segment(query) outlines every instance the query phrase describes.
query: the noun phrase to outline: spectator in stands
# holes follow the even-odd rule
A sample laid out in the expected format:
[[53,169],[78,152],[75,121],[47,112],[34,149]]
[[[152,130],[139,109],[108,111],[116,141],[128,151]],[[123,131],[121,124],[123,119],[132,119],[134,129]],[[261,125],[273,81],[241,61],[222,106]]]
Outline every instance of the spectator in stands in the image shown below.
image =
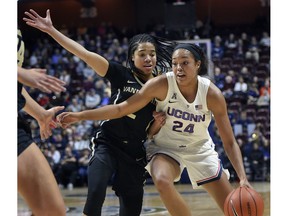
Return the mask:
[[270,95],[268,91],[269,90],[264,89],[262,95],[260,95],[257,101],[257,105],[260,106],[269,106],[270,104]]
[[237,52],[238,42],[238,41],[234,33],[230,33],[228,37],[225,41],[224,43],[225,45],[226,52],[236,53]]
[[87,133],[86,133],[83,135],[76,134],[74,137],[73,146],[73,150],[80,151],[84,149],[89,149],[90,140],[89,139]]
[[225,78],[225,82],[223,88],[223,94],[225,98],[229,98],[233,95],[234,85],[235,85],[233,81],[233,78],[229,75],[228,74]]
[[91,88],[87,93],[86,91],[85,100],[85,107],[89,109],[91,109],[95,108],[99,105],[101,101],[101,97],[100,95],[96,93],[95,89]]
[[235,84],[234,89],[235,92],[239,92],[246,93],[248,88],[248,86],[246,82],[244,82],[244,80],[242,76],[240,76],[239,75],[238,80]]
[[215,68],[214,66],[214,81],[217,87],[222,90],[224,87],[225,79],[225,75],[226,74],[222,73],[221,68],[216,66]]
[[[90,76],[86,78],[83,82],[83,88],[85,91],[85,92],[89,91],[93,89],[95,89],[95,80],[96,80],[94,76]],[[93,73],[95,73],[94,70]]]
[[239,38],[237,42],[237,49],[235,51],[234,56],[239,59],[243,57],[245,55],[243,46],[243,42],[241,38]]
[[251,82],[252,78],[251,77],[251,71],[249,71],[248,67],[244,66],[243,66],[240,71],[240,73],[244,80],[246,80],[248,83]]
[[59,79],[66,83],[67,86],[69,86],[71,81],[71,76],[72,75],[68,74],[67,70],[63,70],[61,74],[60,75]]
[[266,48],[266,47],[269,48],[270,48],[270,37],[268,33],[268,31],[267,33],[266,31],[262,33],[262,37],[260,38],[259,45]]
[[95,78],[95,73],[91,67],[87,65],[86,64],[83,70],[84,79],[86,79],[90,77]]
[[246,128],[245,130],[247,134],[247,128],[248,124],[254,123],[253,122],[253,120],[247,117],[247,114],[245,109],[243,110],[242,110],[239,116],[239,117],[236,122],[237,124],[241,124],[242,126]]
[[242,46],[243,53],[245,54],[247,51],[250,43],[249,38],[246,32],[242,32],[241,34]]
[[249,155],[249,160],[251,164],[252,176],[252,181],[258,180],[257,179],[257,175],[263,175],[264,157],[264,155],[260,148],[259,144],[257,140],[257,139],[253,141],[252,146],[253,146],[252,150]]
[[270,78],[266,78],[263,86],[261,86],[259,92],[260,96],[266,94],[267,91],[270,96]]
[[65,149],[67,140],[64,138],[63,137],[62,133],[58,132],[56,133],[54,133],[50,139],[50,143],[51,142],[54,144],[58,151],[59,149],[60,151]]
[[58,150],[57,149],[55,145],[50,143],[49,150],[50,148],[50,154],[53,161],[53,165],[54,164],[52,168],[53,172],[53,173],[57,173],[56,172],[60,163],[61,155],[60,151]]
[[90,156],[89,158],[90,152],[91,151],[87,148],[83,148],[85,149],[80,150],[80,156],[78,162],[79,169],[78,170],[78,175],[79,173],[81,183],[79,184],[83,184],[87,185],[88,177],[88,165],[90,161]]
[[78,160],[76,154],[72,152],[72,148],[68,145],[69,146],[66,146],[63,156],[61,158],[59,167],[57,173],[56,172],[56,177],[58,181],[59,188],[61,189],[66,185],[69,190],[71,190],[73,189],[76,182],[77,175],[78,171]]
[[59,49],[57,47],[54,51],[54,53],[52,55],[52,62],[51,63],[55,65],[56,65],[61,61],[62,57],[62,56]]
[[247,93],[248,99],[247,104],[256,104],[260,94],[259,93],[258,87],[257,83],[252,83],[248,85],[248,89]]
[[255,61],[257,64],[259,61],[260,56],[259,51],[260,51],[258,42],[256,36],[252,36],[250,44],[248,48],[248,50],[245,54],[245,58],[247,59],[251,59]]
[[104,106],[108,104],[109,104],[109,100],[111,96],[111,89],[110,88],[106,88],[104,91],[104,96],[103,94],[102,100],[100,106]]
[[224,52],[224,48],[222,44],[221,45],[222,40],[220,36],[218,35],[217,34],[214,38],[214,40],[212,44],[212,59],[221,59],[223,56]]
[[72,102],[67,108],[68,110],[75,111],[79,111],[84,109],[83,105],[83,101],[78,97],[77,96],[73,98],[72,97]]

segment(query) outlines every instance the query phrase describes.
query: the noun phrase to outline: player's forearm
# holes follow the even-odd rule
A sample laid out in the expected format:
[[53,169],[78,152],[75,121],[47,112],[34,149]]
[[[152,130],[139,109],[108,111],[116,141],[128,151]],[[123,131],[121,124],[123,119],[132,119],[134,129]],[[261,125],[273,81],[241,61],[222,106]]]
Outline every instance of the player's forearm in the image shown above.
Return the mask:
[[27,76],[25,76],[25,73],[27,73],[24,68],[18,66],[17,73],[17,80],[21,83],[25,85],[28,85],[29,83],[28,79],[27,81]]
[[227,155],[238,176],[240,180],[246,179],[247,178],[246,175],[244,168],[242,155],[239,147],[237,143],[236,143],[227,149],[225,149]]
[[83,60],[84,61],[86,61],[86,57],[85,52],[86,54],[86,49],[81,45],[75,41],[66,36],[55,28],[56,27],[52,26],[47,33],[55,40],[64,48],[73,54],[77,56]]
[[104,58],[96,53],[91,52],[89,51],[84,47],[80,44],[66,36],[52,26],[52,27],[48,32],[49,35],[60,44],[60,45],[71,53],[78,57],[91,67],[98,75],[103,76],[105,75],[108,69],[108,61]]
[[28,93],[23,86],[22,93],[22,94],[25,98],[26,102],[24,108],[22,109],[38,121],[44,118],[44,115],[46,110],[37,103]]
[[[80,112],[77,115],[77,119],[78,117],[79,121],[88,120],[99,120],[114,119],[119,118],[125,115],[125,112],[118,107],[120,106],[114,105],[108,105],[106,106],[92,110],[87,110]],[[129,114],[128,112],[127,114]]]

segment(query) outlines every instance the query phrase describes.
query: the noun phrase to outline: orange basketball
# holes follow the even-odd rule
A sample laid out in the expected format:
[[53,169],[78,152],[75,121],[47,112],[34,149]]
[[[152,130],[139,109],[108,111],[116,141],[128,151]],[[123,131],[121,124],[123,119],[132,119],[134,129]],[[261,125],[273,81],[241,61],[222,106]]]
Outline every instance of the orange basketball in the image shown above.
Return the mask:
[[224,212],[225,216],[263,216],[264,208],[264,204],[263,200],[261,196],[258,192],[253,189],[246,187],[237,187],[239,188],[233,190],[227,197],[224,204]]

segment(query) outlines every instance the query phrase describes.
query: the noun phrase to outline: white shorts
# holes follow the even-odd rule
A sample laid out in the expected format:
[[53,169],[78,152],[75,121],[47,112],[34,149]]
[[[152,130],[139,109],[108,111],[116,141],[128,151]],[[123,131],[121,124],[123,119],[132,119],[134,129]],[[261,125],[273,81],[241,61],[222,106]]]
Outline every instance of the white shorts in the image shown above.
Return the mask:
[[179,176],[176,177],[175,182],[179,181],[184,168],[186,168],[193,188],[197,188],[203,184],[220,179],[223,170],[224,171],[229,180],[230,175],[228,170],[223,168],[221,161],[218,156],[218,153],[215,151],[213,143],[206,143],[200,148],[196,149],[192,147],[183,149],[167,148],[160,147],[156,145],[152,140],[147,145],[146,152],[147,150],[147,158],[149,162],[146,167],[147,171],[151,174],[150,170],[151,168],[151,160],[154,155],[159,154],[164,154],[174,159],[179,164],[181,172],[180,172]]

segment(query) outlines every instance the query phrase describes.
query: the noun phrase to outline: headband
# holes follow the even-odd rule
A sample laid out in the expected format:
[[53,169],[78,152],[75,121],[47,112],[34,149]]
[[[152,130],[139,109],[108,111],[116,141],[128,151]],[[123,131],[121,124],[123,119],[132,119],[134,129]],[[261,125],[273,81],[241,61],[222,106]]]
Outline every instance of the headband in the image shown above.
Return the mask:
[[194,56],[196,60],[201,60],[200,56],[198,52],[192,44],[186,43],[181,43],[179,44],[174,48],[173,52],[177,50],[178,49],[185,49],[191,52]]

